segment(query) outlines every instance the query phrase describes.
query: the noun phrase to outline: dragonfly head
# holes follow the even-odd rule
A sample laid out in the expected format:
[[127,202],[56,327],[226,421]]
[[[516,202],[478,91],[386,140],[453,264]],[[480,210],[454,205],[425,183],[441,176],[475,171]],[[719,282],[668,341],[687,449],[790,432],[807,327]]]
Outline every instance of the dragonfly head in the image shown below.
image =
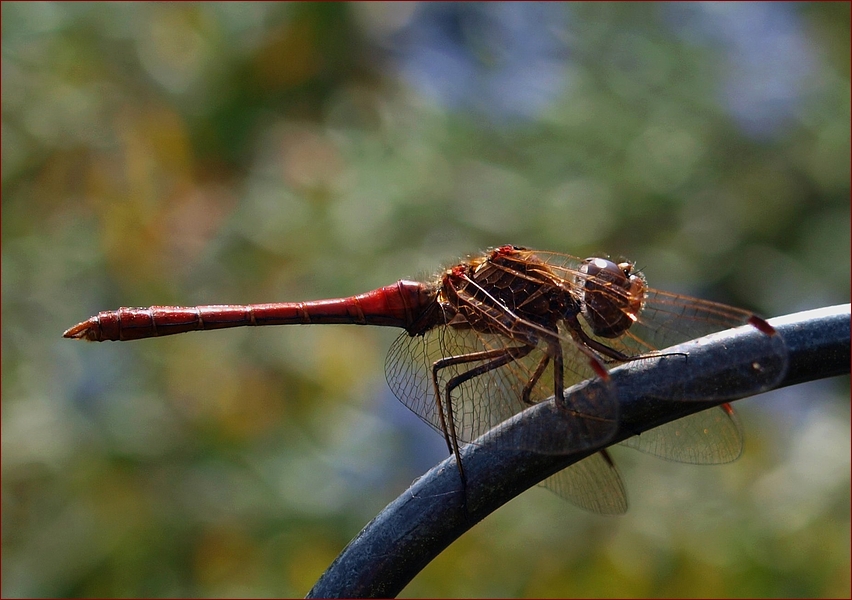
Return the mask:
[[634,264],[627,262],[615,263],[607,259],[592,257],[585,260],[580,268],[581,277],[578,277],[578,284],[582,289],[582,313],[596,335],[606,338],[613,338],[622,334],[637,320],[643,307],[647,286],[644,276],[634,269]]

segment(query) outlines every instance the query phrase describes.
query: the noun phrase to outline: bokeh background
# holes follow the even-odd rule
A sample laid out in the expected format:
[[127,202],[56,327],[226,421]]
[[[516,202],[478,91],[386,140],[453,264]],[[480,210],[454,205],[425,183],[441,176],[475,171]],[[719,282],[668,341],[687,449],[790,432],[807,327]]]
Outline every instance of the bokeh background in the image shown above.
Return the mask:
[[[442,439],[394,399],[384,380],[383,357],[396,332],[343,325],[209,332],[123,344],[85,344],[60,338],[63,330],[101,310],[130,306],[303,300],[359,293],[404,278],[425,277],[467,254],[506,242],[585,256],[600,253],[633,258],[656,287],[724,301],[771,316],[850,301],[850,16],[848,3],[546,4],[2,3],[2,596],[302,596],[360,527],[447,453]],[[407,587],[407,596],[850,596],[850,452],[849,377],[840,377],[737,402],[747,437],[744,457],[719,468],[681,465],[615,448],[632,504],[627,516],[611,519],[584,513],[541,488],[524,493],[458,540]]]

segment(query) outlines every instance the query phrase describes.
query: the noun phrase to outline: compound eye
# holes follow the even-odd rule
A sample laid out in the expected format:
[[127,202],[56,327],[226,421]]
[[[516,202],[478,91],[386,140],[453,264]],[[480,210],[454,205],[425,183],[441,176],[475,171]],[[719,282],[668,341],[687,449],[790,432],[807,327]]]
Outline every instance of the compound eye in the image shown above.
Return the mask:
[[625,332],[634,322],[642,298],[633,298],[633,287],[629,273],[632,266],[626,271],[623,264],[617,264],[604,258],[587,258],[582,265],[579,271],[587,276],[579,282],[583,290],[582,311],[594,334],[606,338],[614,338]]
[[[608,281],[615,284],[622,282],[626,282],[629,276],[629,272],[632,267],[627,263],[616,264],[609,260],[601,258],[592,257],[586,259],[580,269],[584,273],[592,277],[588,280],[600,278],[603,281]],[[626,271],[624,265],[629,267]]]

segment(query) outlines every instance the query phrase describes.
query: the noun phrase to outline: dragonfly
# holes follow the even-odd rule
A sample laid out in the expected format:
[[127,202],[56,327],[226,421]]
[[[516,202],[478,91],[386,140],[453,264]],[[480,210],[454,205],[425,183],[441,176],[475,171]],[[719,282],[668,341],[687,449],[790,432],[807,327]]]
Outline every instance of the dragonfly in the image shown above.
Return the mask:
[[[546,454],[569,454],[608,441],[618,427],[617,402],[610,386],[581,404],[569,402],[564,390],[589,378],[608,383],[610,367],[657,354],[669,346],[740,325],[755,328],[767,343],[770,364],[756,368],[745,392],[765,391],[779,380],[786,364],[785,348],[770,323],[750,312],[718,303],[652,289],[632,262],[596,257],[582,259],[562,253],[539,251],[507,244],[466,258],[425,282],[405,280],[355,296],[313,301],[246,305],[158,306],[104,311],[66,330],[63,337],[93,341],[123,341],[232,327],[295,324],[354,324],[392,327],[404,329],[389,349],[385,365],[388,386],[401,402],[442,435],[456,462],[463,485],[467,483],[459,449],[519,412],[550,397],[570,428],[571,435],[533,429],[510,442],[521,450]],[[627,439],[626,445],[671,460],[700,464],[728,463],[742,454],[743,430],[730,404],[725,403]],[[604,449],[544,480],[543,485],[578,506],[597,513],[618,514],[627,509],[625,488],[611,455]]]

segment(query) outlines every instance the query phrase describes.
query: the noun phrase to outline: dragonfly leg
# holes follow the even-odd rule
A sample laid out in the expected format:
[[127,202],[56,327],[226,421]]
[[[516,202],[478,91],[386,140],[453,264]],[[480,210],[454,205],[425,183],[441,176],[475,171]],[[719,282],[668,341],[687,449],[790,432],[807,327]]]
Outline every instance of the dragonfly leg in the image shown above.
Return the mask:
[[550,362],[550,354],[545,353],[533,374],[527,382],[522,390],[521,399],[524,403],[531,406],[535,403],[529,399],[533,388],[541,377],[544,371]]
[[[434,363],[432,369],[432,378],[435,391],[439,419],[450,451],[456,458],[458,467],[463,484],[466,485],[466,479],[461,460],[451,398],[451,392],[462,383],[528,355],[536,346],[518,346],[508,348],[477,352],[442,358]],[[469,363],[479,361],[489,361],[485,363],[453,377],[446,384],[445,396],[446,402],[446,416],[440,393],[438,378],[439,371],[450,366]]]
[[[581,342],[589,346],[601,354],[608,358],[618,362],[627,362],[639,360],[648,356],[646,354],[632,355],[628,355],[618,351],[600,342],[589,337],[578,325],[574,332]],[[680,352],[661,354],[656,352],[654,356],[682,356],[686,358],[688,354]],[[654,350],[649,348],[649,351]]]
[[[560,410],[566,411],[569,415],[591,421],[608,422],[609,418],[586,412],[582,412],[569,407],[566,401],[564,393],[564,358],[563,349],[558,340],[554,340],[549,343],[549,352],[554,362],[554,390],[555,406]],[[593,352],[587,348],[578,345],[591,359],[593,368],[604,381],[608,381],[608,374],[599,357]]]
[[[571,318],[566,318],[565,320],[569,327],[572,335],[579,340],[581,349],[583,349],[583,345],[596,351],[609,358],[622,362],[626,362],[636,358],[620,352],[588,336],[575,316]],[[598,362],[601,360],[596,357]]]
[[564,407],[565,403],[564,396],[564,365],[562,348],[558,341],[554,341],[549,344],[551,353],[553,357],[554,367],[554,394],[557,407]]
[[554,395],[557,406],[564,408],[565,404],[564,393],[564,364],[562,348],[558,341],[553,341],[548,345],[549,349],[545,354],[539,363],[535,371],[525,386],[522,392],[522,400],[529,405],[535,404],[530,399],[532,389],[538,381],[552,358],[554,363]]

